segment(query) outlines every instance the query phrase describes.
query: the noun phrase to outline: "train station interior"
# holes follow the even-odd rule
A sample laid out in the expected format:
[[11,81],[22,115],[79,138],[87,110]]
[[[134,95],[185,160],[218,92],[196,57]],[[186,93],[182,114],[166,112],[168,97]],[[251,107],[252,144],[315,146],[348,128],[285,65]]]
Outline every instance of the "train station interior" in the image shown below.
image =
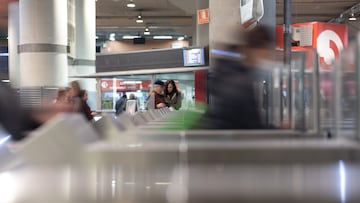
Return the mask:
[[111,203],[115,202],[132,203],[230,203],[234,202],[259,203],[356,203],[360,202],[360,40],[360,0],[0,0],[0,203]]

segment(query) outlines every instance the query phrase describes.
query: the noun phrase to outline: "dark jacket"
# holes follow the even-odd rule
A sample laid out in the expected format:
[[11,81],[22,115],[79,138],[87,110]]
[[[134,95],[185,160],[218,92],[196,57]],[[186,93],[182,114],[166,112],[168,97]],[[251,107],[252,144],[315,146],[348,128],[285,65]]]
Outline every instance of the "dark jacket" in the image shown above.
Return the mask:
[[162,94],[156,93],[158,92],[152,91],[147,100],[147,104],[146,104],[148,109],[158,109],[157,106],[158,104],[162,103],[166,104],[165,96]]
[[115,105],[116,116],[117,115],[121,114],[125,109],[126,107],[126,101],[127,101],[126,99],[122,97],[121,99],[120,97],[119,101],[118,99]]
[[93,117],[91,109],[85,100],[84,102],[83,100],[82,105],[82,112],[85,117],[90,121],[93,120]]
[[234,61],[227,59],[218,59],[216,64],[213,68],[212,74],[208,81],[209,85],[209,93],[213,99],[200,123],[202,128],[223,129],[259,129],[263,128],[257,101],[255,95],[255,91],[254,84],[255,80],[253,67],[246,66],[238,61]]
[[23,132],[28,131],[35,129],[41,125],[36,120],[32,117],[32,113],[30,110],[24,109],[21,105],[18,97],[10,87],[0,82],[0,124],[10,133],[13,140],[21,140],[24,136]]

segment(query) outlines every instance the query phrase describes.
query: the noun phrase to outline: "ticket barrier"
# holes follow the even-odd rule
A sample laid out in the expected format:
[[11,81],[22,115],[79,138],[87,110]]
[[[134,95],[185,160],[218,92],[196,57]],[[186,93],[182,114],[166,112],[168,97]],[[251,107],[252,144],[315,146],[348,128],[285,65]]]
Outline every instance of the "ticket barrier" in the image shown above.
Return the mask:
[[[211,202],[335,202],[340,202],[341,198],[347,198],[353,202],[360,201],[360,196],[357,191],[360,167],[360,147],[357,143],[346,140],[328,140],[316,138],[306,139],[297,133],[290,131],[175,131],[172,132],[141,130],[136,127],[132,129],[121,128],[118,124],[128,116],[111,120],[104,118],[101,130],[119,134],[119,139],[108,139],[100,134],[95,124],[90,124],[79,115],[60,115],[34,132],[22,142],[14,144],[10,152],[21,161],[19,165],[0,169],[0,189],[6,183],[9,192],[0,194],[0,202],[132,202],[182,202],[186,203]],[[10,201],[4,201],[5,195],[13,194]],[[11,181],[16,181],[14,187],[10,186]],[[339,186],[346,184],[346,190]],[[12,188],[17,192],[11,193]]]
[[[186,203],[205,202],[248,202],[252,203],[265,202],[333,202],[340,202],[341,196],[346,193],[346,197],[355,202],[360,200],[358,189],[360,148],[358,144],[344,140],[306,140],[286,139],[270,140],[206,141],[187,140],[185,135],[179,135],[176,139],[164,141],[149,139],[146,135],[142,141],[140,131],[137,139],[112,142],[97,141],[80,147],[85,151],[82,161],[83,165],[79,165],[69,161],[49,168],[45,166],[38,166],[31,160],[21,167],[0,172],[0,181],[3,174],[9,174],[16,180],[18,185],[27,185],[26,189],[21,187],[15,195],[13,202],[47,202],[129,202],[133,203],[142,202],[182,202]],[[341,187],[345,173],[346,179],[346,192],[341,192]],[[35,179],[37,184],[33,187],[29,186]],[[42,159],[44,164],[51,160]],[[29,163],[38,167],[29,167]],[[176,134],[167,134],[171,136]]]

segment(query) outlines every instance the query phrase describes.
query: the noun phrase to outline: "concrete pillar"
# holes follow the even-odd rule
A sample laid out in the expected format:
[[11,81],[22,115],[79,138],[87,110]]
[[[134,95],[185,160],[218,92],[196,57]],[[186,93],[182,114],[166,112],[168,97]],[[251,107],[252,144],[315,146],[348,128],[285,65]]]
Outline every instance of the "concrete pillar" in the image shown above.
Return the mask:
[[[95,1],[91,0],[75,0],[75,42],[74,40],[75,47],[75,51],[71,73],[73,75],[82,75],[91,74],[96,72],[95,64],[96,56],[96,5]],[[82,88],[88,91],[89,98],[88,103],[92,110],[97,108],[96,85],[96,79],[81,79],[79,81]]]
[[[199,46],[204,47],[209,45],[209,24],[203,24],[199,25],[197,21],[197,11],[195,14],[196,32],[196,38],[195,43],[196,41],[196,46]],[[209,0],[196,0],[196,6],[197,10],[205,9],[209,8]]]
[[19,25],[19,2],[11,2],[13,3],[9,3],[8,12],[9,16],[8,17],[8,42],[9,64],[9,78],[11,82],[12,87],[18,89],[16,88],[20,88],[20,59],[18,51],[19,39],[20,32]]
[[20,88],[27,87],[60,86],[66,86],[68,79],[67,50],[67,1],[61,0],[21,0],[20,3],[20,38],[19,48],[20,58]]
[[[210,10],[210,45],[217,41],[218,42],[231,43],[233,39],[229,35],[233,29],[233,28],[238,27],[242,27],[241,23],[240,6],[240,0],[227,0],[226,3],[223,1],[214,0],[210,0]],[[264,14],[261,20],[260,18],[259,24],[270,26],[274,28],[274,32],[275,34],[276,18],[276,0],[263,0],[264,10]]]
[[213,0],[209,0],[210,14],[209,38],[211,48],[217,42],[222,42],[226,43],[233,42],[230,40],[233,40],[229,35],[234,28],[241,26],[240,19],[240,0],[229,0],[223,1]]
[[271,32],[273,33],[273,46],[275,49],[276,45],[276,0],[265,0],[263,1],[264,7],[264,14],[263,18],[259,21],[259,24],[264,25],[265,25],[271,28]]
[[273,27],[276,27],[276,0],[263,0],[264,10],[264,14],[262,18],[259,23],[265,25]]

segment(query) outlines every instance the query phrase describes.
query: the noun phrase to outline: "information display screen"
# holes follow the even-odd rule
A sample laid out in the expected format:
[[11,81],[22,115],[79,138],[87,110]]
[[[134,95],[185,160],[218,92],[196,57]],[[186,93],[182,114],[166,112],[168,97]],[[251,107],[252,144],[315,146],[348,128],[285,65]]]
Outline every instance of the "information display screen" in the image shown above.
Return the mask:
[[184,60],[184,66],[203,66],[205,65],[204,50],[203,48],[188,48],[190,49],[185,49],[183,50]]

